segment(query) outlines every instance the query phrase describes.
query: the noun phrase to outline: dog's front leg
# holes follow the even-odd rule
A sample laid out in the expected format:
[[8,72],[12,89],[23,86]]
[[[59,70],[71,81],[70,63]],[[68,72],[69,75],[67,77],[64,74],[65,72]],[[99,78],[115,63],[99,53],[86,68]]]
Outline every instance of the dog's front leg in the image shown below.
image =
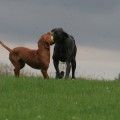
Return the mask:
[[60,73],[59,68],[59,61],[57,60],[53,60],[53,62],[56,72],[56,78],[59,78]]
[[66,74],[65,78],[67,79],[69,76],[71,68],[71,65],[69,61],[67,61],[66,64]]
[[43,75],[44,78],[47,79],[49,78],[47,71],[48,70],[41,69],[41,71]]

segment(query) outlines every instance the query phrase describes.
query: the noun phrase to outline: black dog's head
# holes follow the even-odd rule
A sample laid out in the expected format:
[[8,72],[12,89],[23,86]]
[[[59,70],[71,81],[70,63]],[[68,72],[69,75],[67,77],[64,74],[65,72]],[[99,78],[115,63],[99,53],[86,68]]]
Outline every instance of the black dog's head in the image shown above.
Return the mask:
[[55,28],[51,30],[52,36],[53,34],[54,42],[57,43],[62,43],[65,39],[69,37],[67,33],[61,28]]

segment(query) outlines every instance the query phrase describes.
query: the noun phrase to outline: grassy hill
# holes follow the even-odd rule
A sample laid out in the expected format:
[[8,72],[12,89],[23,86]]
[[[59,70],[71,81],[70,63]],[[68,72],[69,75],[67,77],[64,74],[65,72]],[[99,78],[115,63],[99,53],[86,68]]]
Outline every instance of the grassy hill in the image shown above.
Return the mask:
[[78,80],[53,80],[55,79],[43,80],[42,78],[28,77],[22,77],[18,79],[17,79],[13,77],[0,77],[0,120],[119,120],[120,116],[119,112],[120,108],[120,85],[119,81],[108,81],[86,80],[80,79]]

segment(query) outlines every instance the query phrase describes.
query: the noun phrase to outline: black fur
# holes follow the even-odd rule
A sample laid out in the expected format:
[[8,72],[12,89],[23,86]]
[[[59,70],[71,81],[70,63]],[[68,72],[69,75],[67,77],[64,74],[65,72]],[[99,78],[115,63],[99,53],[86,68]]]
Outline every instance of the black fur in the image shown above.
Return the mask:
[[55,46],[54,47],[53,60],[54,66],[56,70],[56,78],[61,78],[65,76],[59,71],[59,61],[66,62],[67,67],[66,68],[66,73],[65,78],[68,78],[69,76],[69,75],[71,68],[72,65],[72,79],[75,79],[75,75],[76,63],[76,55],[77,49],[74,38],[72,38],[74,37],[68,34],[61,28],[53,28],[55,29],[51,30],[52,34],[53,34]]

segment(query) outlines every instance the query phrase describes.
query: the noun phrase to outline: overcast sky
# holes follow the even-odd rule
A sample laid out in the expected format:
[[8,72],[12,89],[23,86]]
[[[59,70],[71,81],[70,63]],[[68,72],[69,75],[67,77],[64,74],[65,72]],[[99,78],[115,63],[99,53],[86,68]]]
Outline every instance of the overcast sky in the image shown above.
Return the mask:
[[[0,39],[3,39],[6,43],[14,45],[14,44],[18,45],[30,45],[30,44],[35,46],[37,42],[38,37],[56,27],[61,27],[68,33],[74,36],[79,50],[77,56],[78,61],[84,61],[79,64],[81,68],[81,65],[85,74],[89,66],[95,66],[94,61],[100,57],[100,59],[105,52],[106,54],[104,57],[105,59],[102,58],[103,66],[109,61],[111,60],[112,68],[111,66],[110,74],[115,72],[119,73],[120,69],[120,65],[119,63],[120,59],[119,55],[120,51],[120,14],[120,0],[0,0]],[[91,57],[86,58],[86,61],[83,57],[86,55]],[[99,67],[99,61],[98,67],[94,69],[100,71]],[[104,67],[100,69],[101,71],[105,70]],[[106,70],[110,69],[106,65]],[[93,58],[90,54],[94,54]],[[89,64],[87,68],[85,64]],[[99,53],[102,55],[98,56],[98,54]]]

